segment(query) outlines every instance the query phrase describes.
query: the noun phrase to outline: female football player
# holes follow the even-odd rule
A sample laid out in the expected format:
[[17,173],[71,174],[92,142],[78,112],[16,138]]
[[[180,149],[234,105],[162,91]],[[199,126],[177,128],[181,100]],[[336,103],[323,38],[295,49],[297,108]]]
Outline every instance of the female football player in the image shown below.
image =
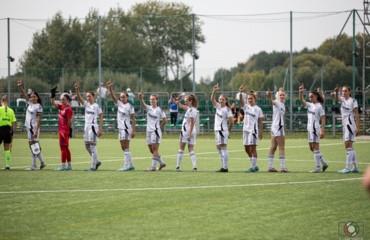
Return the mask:
[[[215,99],[216,92],[220,89],[217,84],[214,88],[211,96],[211,100],[213,105],[216,110],[214,126],[215,137],[216,143],[216,147],[219,154],[222,166],[220,170],[215,172],[228,172],[228,161],[229,157],[228,155],[227,146],[228,138],[230,138],[230,132],[233,126],[233,120],[228,98],[224,93],[219,96],[218,103]],[[227,127],[227,120],[229,120],[229,127]]]
[[[114,102],[118,108],[117,115],[117,123],[119,131],[118,138],[120,142],[121,148],[124,152],[125,156],[124,161],[125,163],[123,167],[116,171],[125,171],[134,170],[135,168],[133,164],[132,159],[131,153],[129,148],[130,140],[135,137],[135,123],[136,125],[134,107],[128,102],[129,96],[127,92],[122,92],[120,95],[120,102],[116,97],[112,89],[113,82],[112,84],[110,79],[107,84],[109,88],[110,94]],[[132,120],[132,127],[130,121],[130,117]]]

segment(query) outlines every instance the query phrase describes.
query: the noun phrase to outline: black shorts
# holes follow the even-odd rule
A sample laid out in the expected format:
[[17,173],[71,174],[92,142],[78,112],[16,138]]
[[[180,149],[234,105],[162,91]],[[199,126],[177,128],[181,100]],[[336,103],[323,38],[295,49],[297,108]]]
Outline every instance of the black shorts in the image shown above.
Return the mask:
[[9,126],[1,126],[0,129],[0,145],[3,141],[6,144],[10,144],[11,142],[11,138],[12,136],[11,131],[11,127]]

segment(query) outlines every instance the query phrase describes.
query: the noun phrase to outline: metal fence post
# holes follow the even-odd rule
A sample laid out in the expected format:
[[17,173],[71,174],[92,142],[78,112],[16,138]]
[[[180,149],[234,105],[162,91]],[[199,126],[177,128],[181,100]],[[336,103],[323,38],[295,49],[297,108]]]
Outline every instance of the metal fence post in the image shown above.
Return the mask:
[[231,78],[232,84],[232,96],[234,91],[233,80],[233,68],[231,68],[231,74],[232,80]]
[[99,51],[98,49],[99,53],[98,52],[99,60],[99,104],[101,107],[101,87],[102,77],[101,60],[101,16],[99,16]]
[[221,69],[221,91],[223,94],[223,69]]
[[24,68],[23,72],[24,70],[24,87],[22,88],[26,89],[26,68]]
[[7,22],[8,38],[8,97],[9,101],[11,100],[10,93],[10,83],[11,85],[10,76],[10,20],[8,17]]
[[355,11],[357,10],[353,10],[353,42],[352,40],[353,50],[352,56],[353,64],[353,77],[352,75],[353,79],[352,90],[354,93],[355,89],[355,50],[356,52],[355,45]]
[[62,68],[62,94],[64,91],[64,68]]
[[293,42],[293,38],[292,33],[293,29],[292,26],[293,22],[292,18],[293,18],[292,14],[293,14],[291,10],[290,15],[290,133],[292,133],[293,127],[292,120],[293,122],[293,68],[292,70],[293,65],[292,48]]
[[323,70],[321,72],[321,89],[323,92],[323,75],[324,67]]
[[142,67],[140,67],[140,89],[142,92]]
[[334,139],[336,137],[335,132],[335,113],[333,110],[332,115],[332,123],[333,137]]
[[276,83],[275,84],[276,78],[276,67],[274,67],[274,72],[273,85],[272,91],[274,92],[275,91],[275,87]]
[[193,51],[193,93],[195,96],[195,14],[193,14],[192,17],[192,26],[193,24],[192,29],[193,27],[192,32],[192,39],[193,39],[192,43],[193,47],[192,45]]

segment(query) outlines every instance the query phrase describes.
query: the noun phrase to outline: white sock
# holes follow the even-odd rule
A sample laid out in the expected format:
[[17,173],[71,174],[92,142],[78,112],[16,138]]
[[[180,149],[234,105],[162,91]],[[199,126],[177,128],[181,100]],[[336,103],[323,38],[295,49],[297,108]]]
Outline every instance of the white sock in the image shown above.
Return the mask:
[[269,167],[269,168],[273,168],[274,156],[275,155],[268,155]]
[[62,162],[62,166],[60,167],[65,168],[65,162]]
[[68,162],[68,167],[71,167],[71,162]]
[[37,166],[37,156],[35,155],[31,152],[32,160],[32,164],[33,166]]
[[252,168],[255,168],[256,167],[257,159],[258,158],[253,157],[251,158]]
[[189,151],[190,156],[193,166],[193,168],[196,168],[196,157],[194,151],[190,152]]
[[229,157],[228,154],[227,149],[228,148],[225,147],[221,148],[222,156],[223,154],[224,169],[227,169],[228,167],[228,161]]
[[180,166],[183,156],[183,150],[179,150],[178,153],[177,163],[177,167],[181,167]]
[[130,161],[129,156],[130,151],[131,150],[127,149],[125,150],[124,151],[125,156],[124,159],[124,163],[125,163],[124,165],[127,169],[130,165]]
[[322,165],[327,165],[321,152],[318,150],[319,154],[320,154],[320,158]]
[[40,152],[37,157],[39,158],[40,163],[44,162],[43,159],[42,153]]
[[90,167],[95,168],[96,168],[96,164],[98,163],[98,156],[97,149],[96,145],[90,145],[92,160],[92,166]]
[[224,165],[223,162],[223,158],[221,149],[217,149],[217,150],[219,154],[222,166]]
[[155,157],[153,157],[152,160],[152,168],[156,168],[157,163],[159,160],[159,158]]
[[353,150],[353,157],[352,161],[353,163],[354,169],[357,169],[358,168],[357,163],[357,158],[355,150]]
[[127,153],[126,151],[129,163],[129,166],[132,167],[133,165],[132,157],[131,153],[129,149],[126,149]]
[[346,168],[349,169],[350,169],[353,157],[353,152],[354,152],[353,148],[347,148],[346,164]]
[[161,155],[159,155],[158,160],[159,163],[162,164],[164,163],[162,158]]
[[320,158],[321,156],[320,151],[314,151],[314,156],[316,164],[316,168],[320,168],[320,164],[321,160]]
[[91,150],[90,146],[87,146],[85,145],[86,150],[89,152],[90,156],[93,156],[91,154]]
[[285,168],[285,156],[283,155],[279,155],[280,165],[281,165],[281,169]]

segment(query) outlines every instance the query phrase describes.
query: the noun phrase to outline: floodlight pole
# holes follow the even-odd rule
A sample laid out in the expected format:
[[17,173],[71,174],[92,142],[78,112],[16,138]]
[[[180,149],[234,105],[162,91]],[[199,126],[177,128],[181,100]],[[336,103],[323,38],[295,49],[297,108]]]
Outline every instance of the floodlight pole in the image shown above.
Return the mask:
[[353,59],[353,78],[352,91],[355,91],[355,50],[356,52],[355,45],[355,14],[356,10],[354,8],[353,13],[353,55],[352,53]]
[[193,58],[193,94],[195,94],[195,14],[193,14],[192,17],[192,42]]
[[232,97],[233,95],[234,90],[233,81],[233,68],[231,68],[231,74],[232,80],[231,78],[232,86]]
[[62,94],[64,91],[64,66],[62,69]]
[[293,64],[292,49],[293,41],[292,30],[292,25],[293,21],[292,20],[293,16],[292,15],[292,10],[290,13],[290,127],[290,133],[292,133],[293,129],[293,123],[292,125],[293,117],[293,68]]
[[8,39],[8,97],[9,103],[11,99],[10,94],[10,83],[11,85],[10,76],[10,18],[7,18],[7,23]]
[[99,50],[98,56],[99,54],[99,104],[101,107],[101,87],[102,77],[101,60],[101,16],[99,16],[99,48],[98,52]]

